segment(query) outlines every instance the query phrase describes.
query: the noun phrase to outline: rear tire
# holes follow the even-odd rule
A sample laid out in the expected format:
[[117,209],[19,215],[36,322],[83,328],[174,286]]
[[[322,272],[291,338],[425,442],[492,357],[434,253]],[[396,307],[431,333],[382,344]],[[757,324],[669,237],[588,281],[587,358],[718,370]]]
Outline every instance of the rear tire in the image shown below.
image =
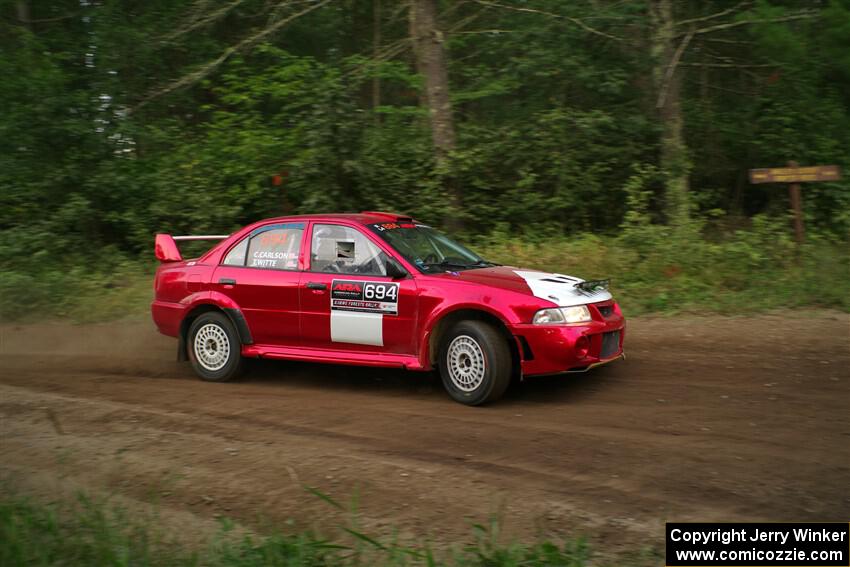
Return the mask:
[[479,405],[497,400],[502,396],[510,383],[512,371],[512,361],[509,345],[500,332],[492,326],[480,321],[468,320],[457,323],[442,339],[439,355],[439,369],[445,389],[454,400],[467,405]]
[[234,380],[241,374],[244,364],[241,354],[241,342],[234,326],[230,320],[225,314],[218,312],[208,312],[200,315],[191,324],[188,332],[187,351],[188,357],[195,371],[201,379],[214,382],[225,382]]

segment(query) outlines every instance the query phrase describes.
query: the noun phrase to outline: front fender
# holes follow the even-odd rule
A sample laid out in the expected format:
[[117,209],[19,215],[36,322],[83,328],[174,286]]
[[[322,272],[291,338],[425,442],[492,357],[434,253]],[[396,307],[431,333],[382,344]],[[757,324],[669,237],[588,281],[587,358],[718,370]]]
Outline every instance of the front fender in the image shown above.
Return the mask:
[[504,313],[485,304],[474,302],[462,302],[442,305],[435,309],[431,310],[423,322],[418,351],[420,363],[423,369],[431,369],[431,351],[430,344],[432,334],[441,321],[455,313],[462,311],[475,311],[487,314],[501,322],[507,329],[511,329],[511,322],[504,317]]

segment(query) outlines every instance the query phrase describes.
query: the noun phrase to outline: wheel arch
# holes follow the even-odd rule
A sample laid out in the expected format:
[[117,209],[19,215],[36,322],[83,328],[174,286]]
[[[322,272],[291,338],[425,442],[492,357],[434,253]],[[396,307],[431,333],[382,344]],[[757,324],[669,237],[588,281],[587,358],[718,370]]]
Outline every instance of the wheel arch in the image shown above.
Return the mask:
[[500,334],[509,346],[512,360],[513,372],[518,373],[521,368],[521,352],[515,338],[510,331],[506,323],[498,316],[490,312],[475,307],[463,307],[441,314],[431,326],[424,343],[425,355],[422,360],[431,368],[436,367],[441,340],[454,324],[466,320],[475,320],[484,322],[494,327]]
[[253,340],[245,318],[240,309],[233,307],[224,307],[215,303],[199,303],[191,308],[181,322],[178,337],[178,361],[184,361],[188,360],[187,346],[188,342],[188,333],[193,321],[203,314],[210,312],[216,312],[225,314],[234,326],[236,330],[242,345],[252,344]]

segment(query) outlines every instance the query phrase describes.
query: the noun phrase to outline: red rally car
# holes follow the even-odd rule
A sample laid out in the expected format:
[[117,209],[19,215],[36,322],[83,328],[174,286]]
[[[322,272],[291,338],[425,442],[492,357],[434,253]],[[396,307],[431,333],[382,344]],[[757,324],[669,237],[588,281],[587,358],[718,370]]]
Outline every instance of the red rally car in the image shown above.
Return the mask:
[[[178,358],[189,361],[202,379],[225,382],[238,376],[245,358],[284,359],[401,368],[423,371],[438,368],[447,391],[455,400],[472,406],[495,400],[503,394],[512,377],[582,371],[623,357],[624,318],[603,281],[587,281],[569,276],[498,265],[487,261],[437,231],[409,217],[381,212],[293,216],[263,220],[225,237],[156,235],[155,253],[160,263],[155,277],[152,316],[160,332],[179,339]],[[182,260],[176,240],[222,239],[220,243],[195,260]]]

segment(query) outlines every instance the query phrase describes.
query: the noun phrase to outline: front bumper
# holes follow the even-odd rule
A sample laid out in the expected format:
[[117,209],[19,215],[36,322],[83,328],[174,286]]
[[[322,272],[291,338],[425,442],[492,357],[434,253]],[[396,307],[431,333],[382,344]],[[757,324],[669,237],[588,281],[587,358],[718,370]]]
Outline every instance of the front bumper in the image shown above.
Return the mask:
[[[517,342],[521,358],[522,372],[524,376],[555,374],[572,371],[579,372],[623,358],[623,344],[625,336],[625,321],[618,307],[612,302],[589,306],[594,320],[586,323],[574,325],[534,325],[530,324],[516,325],[512,330]],[[611,308],[609,315],[603,316],[599,307]]]
[[605,365],[618,360],[625,360],[626,356],[624,352],[620,352],[620,354],[613,357],[602,360],[598,362],[593,363],[586,367],[576,368],[564,371],[563,373],[581,373],[586,372],[594,368]]

